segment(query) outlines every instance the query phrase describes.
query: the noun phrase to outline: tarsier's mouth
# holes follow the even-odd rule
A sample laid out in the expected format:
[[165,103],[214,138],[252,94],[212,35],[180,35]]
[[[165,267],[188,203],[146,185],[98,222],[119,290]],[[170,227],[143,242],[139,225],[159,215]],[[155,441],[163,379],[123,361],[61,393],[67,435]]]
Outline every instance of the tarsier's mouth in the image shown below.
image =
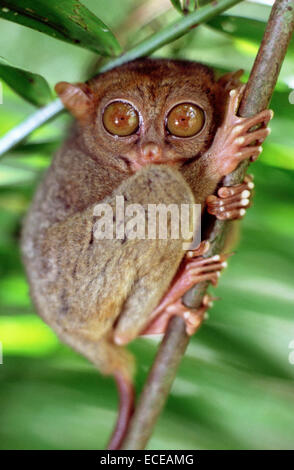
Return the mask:
[[[163,153],[160,158],[145,157],[145,158],[140,155],[133,156],[123,155],[119,155],[118,158],[126,164],[131,169],[136,171],[145,166],[150,165],[169,165],[174,167],[180,164],[184,164],[187,160],[187,158],[179,157],[174,156],[167,153]],[[196,157],[192,156],[194,157],[189,158],[188,161]]]

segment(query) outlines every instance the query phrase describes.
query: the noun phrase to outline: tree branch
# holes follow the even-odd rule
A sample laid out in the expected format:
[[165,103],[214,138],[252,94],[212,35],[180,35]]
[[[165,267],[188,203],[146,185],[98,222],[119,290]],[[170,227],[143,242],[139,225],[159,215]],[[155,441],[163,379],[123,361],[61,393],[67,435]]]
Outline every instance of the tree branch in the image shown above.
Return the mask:
[[[199,24],[207,21],[240,2],[242,0],[219,0],[201,8],[179,19],[140,43],[136,46],[119,57],[109,62],[100,69],[99,72],[104,72],[140,57],[147,56],[169,43],[179,38],[185,34],[193,27]],[[26,138],[35,130],[59,114],[63,109],[62,102],[58,99],[39,110],[22,123],[17,126],[0,139],[0,156],[4,154]]]
[[[152,433],[158,417],[161,412],[169,393],[171,386],[176,375],[177,369],[189,341],[182,318],[173,316],[169,323],[167,331],[158,351],[157,355],[148,377],[129,427],[128,432],[121,448],[134,450],[144,449]],[[276,0],[271,13],[261,45],[252,70],[239,111],[240,116],[246,117],[254,115],[267,107],[270,101],[286,51],[294,29],[294,0]],[[228,222],[217,220],[210,234],[210,250],[207,257],[217,253],[223,248],[226,232],[228,228]],[[187,293],[184,298],[185,304],[195,308],[200,306],[208,283],[201,283]],[[249,163],[247,161],[225,178],[225,185],[232,185],[242,182]]]

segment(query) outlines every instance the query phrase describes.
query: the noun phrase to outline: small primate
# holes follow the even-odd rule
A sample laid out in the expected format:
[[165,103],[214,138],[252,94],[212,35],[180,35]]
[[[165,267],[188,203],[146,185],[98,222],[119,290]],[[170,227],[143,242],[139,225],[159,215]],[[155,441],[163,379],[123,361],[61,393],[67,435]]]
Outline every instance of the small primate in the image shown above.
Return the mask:
[[237,112],[244,88],[239,82],[240,72],[228,74],[217,80],[212,69],[198,63],[185,61],[142,59],[131,62],[99,75],[85,83],[71,84],[62,81],[56,85],[56,91],[65,106],[76,120],[68,138],[55,156],[36,194],[23,228],[22,249],[32,297],[38,312],[64,342],[86,357],[103,373],[114,375],[120,394],[120,414],[109,448],[119,448],[133,407],[133,359],[123,346],[139,335],[164,332],[171,315],[181,315],[185,320],[188,334],[193,335],[210,303],[206,298],[200,309],[193,310],[184,305],[181,299],[185,293],[198,282],[209,281],[214,284],[226,262],[226,255],[203,257],[208,245],[204,240],[195,250],[183,251],[183,239],[134,239],[125,234],[124,238],[98,239],[92,234],[95,223],[95,205],[107,202],[112,208],[116,219],[116,196],[122,196],[126,204],[201,204],[202,209],[222,220],[243,218],[249,204],[253,185],[251,177],[247,176],[242,184],[230,187],[221,187],[221,180],[246,159],[256,160],[261,151],[261,144],[269,133],[266,126],[274,113],[268,109],[250,118],[237,117]]

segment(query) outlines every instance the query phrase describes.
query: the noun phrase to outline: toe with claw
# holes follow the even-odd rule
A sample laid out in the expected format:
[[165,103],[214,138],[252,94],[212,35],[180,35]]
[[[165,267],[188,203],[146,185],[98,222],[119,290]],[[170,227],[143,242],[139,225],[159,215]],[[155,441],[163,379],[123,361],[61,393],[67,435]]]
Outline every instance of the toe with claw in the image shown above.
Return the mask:
[[229,187],[222,187],[217,191],[218,196],[212,195],[206,199],[207,211],[211,214],[216,216],[220,220],[234,220],[243,218],[246,213],[246,210],[251,206],[252,191],[254,187],[253,179],[253,175],[247,175],[244,179],[243,183]]

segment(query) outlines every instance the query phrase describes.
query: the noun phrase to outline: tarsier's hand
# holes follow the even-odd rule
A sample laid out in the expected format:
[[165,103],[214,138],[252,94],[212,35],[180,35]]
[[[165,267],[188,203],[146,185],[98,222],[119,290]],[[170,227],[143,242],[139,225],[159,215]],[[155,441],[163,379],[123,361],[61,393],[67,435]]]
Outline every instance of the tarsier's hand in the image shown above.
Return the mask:
[[155,334],[164,333],[170,318],[175,315],[182,317],[186,324],[186,331],[188,335],[194,334],[201,324],[206,311],[212,304],[211,299],[208,295],[204,296],[202,305],[197,309],[192,309],[185,306],[181,299],[184,294],[197,283],[205,281],[209,281],[216,287],[221,272],[227,265],[226,259],[231,255],[225,254],[212,256],[205,259],[202,255],[206,253],[209,247],[209,241],[204,241],[194,250],[188,251],[176,276],[171,287],[156,309],[153,312],[151,316],[151,322],[142,334]]
[[250,207],[251,203],[252,193],[254,186],[253,179],[253,175],[246,175],[244,179],[243,183],[229,187],[222,187],[217,191],[218,196],[212,195],[208,196],[206,200],[207,211],[211,214],[216,216],[220,220],[231,220],[243,218],[246,213],[246,209]]
[[273,116],[273,110],[265,110],[250,118],[244,118],[237,116],[237,113],[244,89],[244,85],[238,89],[234,89],[229,92],[229,99],[224,121],[217,131],[212,145],[206,154],[213,166],[216,173],[221,177],[225,176],[234,171],[241,162],[249,158],[251,161],[255,161],[258,157],[262,150],[261,144],[271,131],[266,126]]

